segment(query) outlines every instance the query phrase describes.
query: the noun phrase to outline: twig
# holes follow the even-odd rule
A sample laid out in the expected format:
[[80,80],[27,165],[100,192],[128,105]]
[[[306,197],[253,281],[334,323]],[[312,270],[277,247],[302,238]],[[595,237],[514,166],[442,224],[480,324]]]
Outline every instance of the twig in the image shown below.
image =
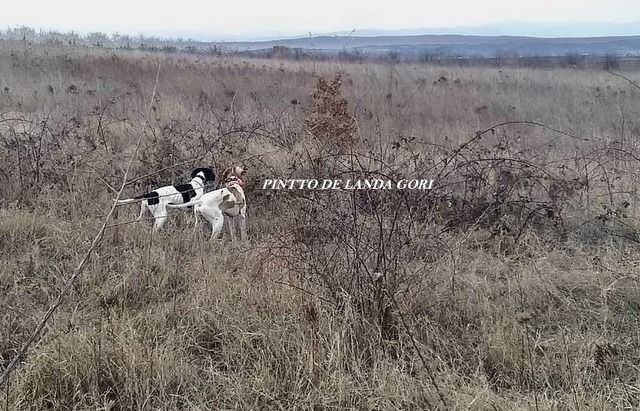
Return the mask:
[[640,85],[634,81],[628,78],[623,75],[607,70],[607,74],[608,73],[612,75],[623,79],[633,86],[634,87],[640,90]]
[[147,174],[128,181],[125,185],[129,185],[134,183],[138,181],[153,175],[158,174],[164,171],[168,170],[184,165],[197,161],[201,160],[207,156],[208,152],[203,155],[186,161],[181,163],[175,164]]
[[537,411],[539,411],[538,399],[535,384],[534,385],[535,380],[535,376],[534,369],[532,352],[531,347],[531,339],[530,339],[528,323],[525,320],[524,324],[526,336],[528,357],[530,369],[530,384],[529,388],[531,392],[533,392],[534,397],[535,409]]
[[290,283],[285,282],[277,280],[278,281],[274,281],[275,284],[278,284],[290,287],[307,294],[317,298],[322,301],[332,305],[337,306],[338,305],[334,302],[320,296],[310,291],[303,288]]
[[441,391],[433,373],[428,364],[417,344],[416,340],[404,316],[401,311],[399,306],[395,298],[385,287],[384,291],[388,296],[393,303],[397,311],[402,323],[405,330],[411,341],[413,346],[417,353],[423,365],[426,370],[431,382],[435,389],[443,405],[445,410],[448,409],[447,403],[442,392]]
[[129,220],[125,221],[111,224],[108,225],[104,228],[110,228],[139,222],[146,221],[151,221],[156,219],[157,218],[165,218],[170,216],[170,214],[166,214],[166,215],[155,217],[139,218],[141,219]]
[[571,387],[573,395],[573,399],[575,407],[576,407],[576,411],[580,411],[579,403],[578,403],[574,377],[572,367],[570,360],[569,352],[567,344],[566,331],[563,335],[563,339],[566,359],[567,361],[567,367],[570,379]]

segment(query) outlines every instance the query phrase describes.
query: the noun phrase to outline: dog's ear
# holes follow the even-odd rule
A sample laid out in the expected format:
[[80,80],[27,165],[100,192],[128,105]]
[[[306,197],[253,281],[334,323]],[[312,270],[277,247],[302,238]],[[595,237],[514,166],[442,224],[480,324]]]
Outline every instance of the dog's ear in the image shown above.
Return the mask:
[[191,174],[191,178],[195,178],[196,177],[198,173],[203,173],[206,181],[214,181],[215,179],[215,173],[211,167],[206,167],[208,168],[198,168],[194,170]]
[[204,169],[203,170],[204,174],[207,181],[215,181],[215,173],[213,169],[214,168],[209,167]]

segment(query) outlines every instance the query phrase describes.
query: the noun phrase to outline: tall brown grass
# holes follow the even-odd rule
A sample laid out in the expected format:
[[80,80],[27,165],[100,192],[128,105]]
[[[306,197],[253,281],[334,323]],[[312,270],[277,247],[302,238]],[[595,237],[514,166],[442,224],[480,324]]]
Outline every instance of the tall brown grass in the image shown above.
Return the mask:
[[[248,164],[252,178],[247,187],[250,245],[208,242],[206,232],[193,231],[190,213],[177,214],[165,232],[152,236],[147,223],[113,226],[72,292],[2,390],[6,409],[503,409],[634,409],[639,406],[638,371],[640,364],[637,191],[640,94],[625,82],[602,71],[439,67],[427,65],[266,60],[36,46],[8,42],[0,44],[0,347],[0,367],[8,364],[54,299],[106,212],[134,147],[160,59],[162,68],[148,133],[132,173],[137,176],[186,162],[128,185],[127,195],[136,195],[159,185],[185,180],[192,166],[213,165],[219,170],[237,161]],[[260,191],[263,178],[334,178],[434,178],[437,186],[433,191]],[[332,130],[332,107],[358,123],[348,126],[349,150],[335,150],[331,135],[309,133],[309,124]],[[338,73],[343,75],[327,100],[319,90]],[[115,223],[136,218],[137,208],[120,208]]]

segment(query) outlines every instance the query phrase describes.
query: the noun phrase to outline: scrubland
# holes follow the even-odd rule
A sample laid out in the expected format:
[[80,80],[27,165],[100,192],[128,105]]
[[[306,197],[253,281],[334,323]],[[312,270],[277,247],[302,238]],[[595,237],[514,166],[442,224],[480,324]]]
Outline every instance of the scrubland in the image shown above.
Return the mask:
[[[132,223],[140,210],[137,205],[119,207],[81,276],[0,392],[3,409],[141,409],[583,410],[640,408],[640,292],[638,288],[638,180],[640,169],[640,89],[624,79],[601,70],[469,67],[356,62],[258,59],[44,46],[4,42],[0,52],[0,371],[25,343],[81,259],[107,214],[143,127],[158,69],[157,91],[124,196],[131,197],[162,185],[187,181],[191,168],[212,164],[218,171],[235,162],[248,166],[248,244],[209,241],[205,228],[194,229],[191,213],[176,212],[165,231],[152,236],[149,222]],[[428,191],[261,191],[265,178],[434,178],[437,187]],[[638,72],[618,73],[630,80],[640,80]]]

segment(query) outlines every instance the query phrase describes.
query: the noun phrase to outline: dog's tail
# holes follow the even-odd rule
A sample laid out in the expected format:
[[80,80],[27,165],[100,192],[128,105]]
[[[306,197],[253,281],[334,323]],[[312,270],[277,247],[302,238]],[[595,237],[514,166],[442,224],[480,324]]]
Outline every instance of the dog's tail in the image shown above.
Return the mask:
[[137,196],[139,197],[136,197],[128,199],[122,199],[118,200],[114,199],[114,200],[116,203],[117,204],[128,204],[136,202],[138,202],[145,197],[141,196]]
[[167,207],[170,208],[185,208],[193,206],[196,206],[201,204],[201,200],[199,198],[198,200],[194,200],[183,204],[170,204],[172,203],[167,204]]

